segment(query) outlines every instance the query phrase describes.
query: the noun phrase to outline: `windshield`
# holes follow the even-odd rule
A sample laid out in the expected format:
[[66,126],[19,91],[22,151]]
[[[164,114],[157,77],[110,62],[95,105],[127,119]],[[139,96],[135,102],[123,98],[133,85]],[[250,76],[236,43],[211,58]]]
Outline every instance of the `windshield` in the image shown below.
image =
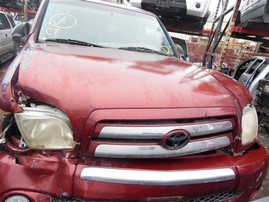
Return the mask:
[[117,48],[132,51],[148,52],[164,54],[170,56],[174,55],[172,46],[159,22],[156,17],[122,8],[119,8],[112,5],[105,5],[97,3],[85,1],[50,1],[39,33],[38,40],[39,42],[52,41],[62,43],[67,43],[77,45],[85,45],[109,48]]

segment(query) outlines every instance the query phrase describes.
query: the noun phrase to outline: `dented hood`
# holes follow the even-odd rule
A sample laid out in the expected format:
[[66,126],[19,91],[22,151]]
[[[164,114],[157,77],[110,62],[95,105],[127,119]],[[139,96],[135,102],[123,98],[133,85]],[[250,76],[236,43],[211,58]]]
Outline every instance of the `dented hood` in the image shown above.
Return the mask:
[[88,112],[98,109],[129,108],[165,108],[202,107],[233,106],[233,100],[229,92],[216,80],[206,71],[176,58],[159,55],[122,50],[87,47],[53,43],[49,44],[41,44],[28,48],[21,53],[22,57],[19,72],[19,76],[18,80],[19,86],[24,94],[35,99],[61,108],[71,108],[85,110]]

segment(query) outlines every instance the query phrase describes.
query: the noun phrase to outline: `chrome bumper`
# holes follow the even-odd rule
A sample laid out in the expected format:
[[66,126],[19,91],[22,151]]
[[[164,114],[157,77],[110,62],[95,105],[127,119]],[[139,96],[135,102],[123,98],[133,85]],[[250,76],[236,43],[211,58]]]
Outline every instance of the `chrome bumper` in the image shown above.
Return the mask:
[[81,173],[80,178],[81,180],[90,181],[102,182],[115,183],[126,184],[143,185],[166,186],[192,185],[197,184],[202,184],[218,182],[233,180],[235,179],[235,174],[233,170],[229,168],[217,169],[200,170],[186,171],[164,171],[142,170],[119,169],[107,168],[93,167],[91,168],[84,168]]

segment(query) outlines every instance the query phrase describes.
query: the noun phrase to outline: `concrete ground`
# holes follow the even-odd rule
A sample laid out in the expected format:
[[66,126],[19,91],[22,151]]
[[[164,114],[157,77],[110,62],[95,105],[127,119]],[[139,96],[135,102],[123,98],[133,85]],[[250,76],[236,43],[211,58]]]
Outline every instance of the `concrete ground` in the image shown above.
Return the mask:
[[[261,201],[256,201],[259,202],[269,202],[269,170],[268,170],[266,178],[263,183],[263,184],[258,193],[256,199],[260,199],[262,198],[265,200]],[[269,154],[269,131],[267,131],[264,129],[260,127],[259,131],[259,135],[258,138],[260,142],[264,145],[268,152]],[[264,198],[265,197],[267,198]]]

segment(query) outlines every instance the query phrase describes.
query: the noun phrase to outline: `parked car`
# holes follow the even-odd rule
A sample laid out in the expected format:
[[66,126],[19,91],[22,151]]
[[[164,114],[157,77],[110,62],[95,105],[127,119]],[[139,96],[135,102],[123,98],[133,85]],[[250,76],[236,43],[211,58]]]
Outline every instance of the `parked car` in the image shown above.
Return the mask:
[[260,126],[269,131],[269,72],[265,77],[265,79],[261,79],[259,82],[257,89],[256,102],[256,104],[258,108],[258,112],[261,112],[257,115],[259,115],[259,120]]
[[32,18],[26,22],[23,22],[23,21],[16,24],[12,31],[12,38],[15,43],[17,48],[17,52],[19,52],[25,44],[30,30],[33,22],[34,20],[34,18]]
[[15,25],[14,20],[13,22],[12,16],[7,13],[0,11],[0,63],[2,63],[13,57],[16,53],[16,46],[13,41],[12,38],[12,30]]
[[255,56],[245,61],[235,68],[233,75],[232,73],[233,78],[237,80],[245,86],[250,92],[254,99],[256,99],[257,92],[257,88],[260,80],[265,78],[269,71],[269,57]]
[[142,0],[129,0],[130,5],[134,7],[141,8],[141,4]]
[[242,0],[241,2],[240,9],[238,13],[236,24],[239,25],[243,26],[247,26],[249,22],[269,23],[269,0]]
[[161,22],[154,14],[128,6],[93,0],[43,0],[42,5],[33,23],[25,45],[8,69],[0,83],[0,108],[6,112],[2,127],[3,131],[0,138],[0,201],[71,201],[75,202],[88,201],[175,201],[183,200],[198,201],[251,201],[261,186],[267,172],[269,160],[266,149],[257,141],[257,117],[250,93],[239,83],[218,72],[197,67],[181,59],[172,40]]
[[[24,9],[24,1],[22,0],[0,0],[1,8],[11,10],[9,11],[16,12],[23,11]],[[30,13],[35,13],[39,6],[39,4],[43,1],[39,0],[27,0],[27,12]]]
[[[25,22],[25,17],[23,13],[17,13],[13,18],[13,19],[16,25],[17,24],[23,22]],[[28,17],[27,21],[33,19],[34,19],[35,15],[36,14],[27,14],[27,19]]]
[[154,13],[162,18],[173,18],[177,20],[177,21],[184,22],[185,27],[188,24],[192,26],[195,25],[194,28],[199,29],[203,29],[203,27],[207,20],[210,14],[209,8],[210,2],[210,0],[187,0],[189,1],[182,0],[176,1],[178,0],[166,0],[162,1],[156,0],[130,0],[130,4],[137,7],[140,7],[145,10],[150,11]]

